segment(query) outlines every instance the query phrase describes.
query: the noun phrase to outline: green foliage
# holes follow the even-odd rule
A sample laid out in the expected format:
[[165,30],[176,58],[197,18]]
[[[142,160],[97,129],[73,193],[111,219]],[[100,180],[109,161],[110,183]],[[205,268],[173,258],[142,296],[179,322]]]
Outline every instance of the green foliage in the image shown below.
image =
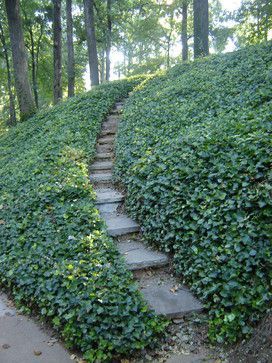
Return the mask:
[[127,207],[131,215],[139,220],[144,229],[145,237],[160,248],[173,254],[176,270],[206,304],[210,312],[210,338],[219,342],[229,342],[249,333],[253,325],[271,304],[272,294],[271,282],[272,278],[271,218],[272,214],[271,158],[272,152],[271,125],[272,97],[272,44],[268,43],[261,46],[252,47],[233,53],[175,67],[167,73],[145,82],[127,103],[119,132],[115,176],[127,186]]
[[154,343],[157,334],[162,331],[164,324],[149,311],[116,248],[105,232],[105,227],[94,204],[95,193],[88,179],[88,166],[95,151],[96,138],[102,121],[116,100],[124,98],[138,81],[136,78],[129,81],[116,82],[95,88],[93,91],[60,104],[48,111],[39,113],[25,124],[21,124],[1,135],[0,142],[0,236],[0,272],[1,284],[11,289],[16,301],[30,309],[34,307],[45,317],[50,318],[54,325],[61,333],[68,346],[79,348],[89,362],[110,360],[113,355],[127,353]]
[[242,45],[249,44],[255,44],[260,43],[269,39],[269,33],[272,28],[272,5],[271,1],[265,0],[243,0],[240,7],[238,11],[233,14],[234,15],[233,19],[237,22],[236,29],[236,33],[238,40],[238,44]]

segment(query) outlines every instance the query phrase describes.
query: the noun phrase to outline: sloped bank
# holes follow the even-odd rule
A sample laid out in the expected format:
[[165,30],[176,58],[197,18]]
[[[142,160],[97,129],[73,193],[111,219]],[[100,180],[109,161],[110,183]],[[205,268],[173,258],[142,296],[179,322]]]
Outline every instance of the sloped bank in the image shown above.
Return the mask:
[[33,305],[43,316],[49,318],[61,333],[68,346],[79,348],[84,354],[87,361],[106,361],[116,354],[126,354],[154,343],[156,336],[163,328],[158,319],[149,311],[116,248],[105,232],[105,227],[95,206],[95,194],[89,182],[88,168],[95,152],[96,137],[100,130],[102,121],[116,101],[125,97],[139,81],[134,79],[121,82],[115,82],[99,87],[88,93],[74,98],[36,116],[6,133],[0,139],[1,154],[0,159],[0,233],[1,237],[0,250],[0,274],[1,284],[11,290],[16,301],[32,310]]
[[272,264],[271,223],[272,210],[271,185],[271,160],[272,150],[271,127],[272,97],[272,44],[266,44],[248,48],[229,54],[218,56],[175,67],[165,74],[158,75],[143,83],[126,104],[118,135],[115,175],[127,188],[127,207],[132,217],[137,218],[144,228],[145,237],[163,250],[174,254],[176,272],[182,275],[192,288],[205,302],[210,311],[210,339],[222,342],[230,342],[251,332],[254,325],[271,305],[272,294],[271,279]]

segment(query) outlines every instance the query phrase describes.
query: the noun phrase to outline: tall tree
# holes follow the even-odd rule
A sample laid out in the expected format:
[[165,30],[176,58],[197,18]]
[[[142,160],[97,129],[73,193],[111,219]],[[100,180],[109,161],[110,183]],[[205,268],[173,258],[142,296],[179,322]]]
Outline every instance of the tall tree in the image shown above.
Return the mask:
[[107,0],[107,38],[106,43],[107,41],[106,48],[106,81],[109,81],[110,77],[110,59],[111,45],[112,29],[111,10],[111,6],[112,2],[111,0]]
[[0,39],[2,44],[4,57],[5,59],[7,75],[7,83],[9,98],[9,119],[7,123],[8,126],[14,126],[16,123],[15,101],[14,95],[12,89],[12,82],[10,64],[8,51],[8,47],[7,47],[5,35],[3,26],[1,20],[0,21]]
[[39,106],[38,77],[38,69],[40,52],[42,47],[42,42],[45,31],[46,26],[47,18],[44,13],[44,9],[40,8],[41,3],[34,2],[27,0],[21,0],[21,6],[23,17],[23,24],[25,33],[25,45],[29,52],[30,56],[31,63],[32,85],[35,102],[37,109]]
[[85,24],[87,37],[88,53],[89,59],[90,75],[91,85],[94,86],[99,84],[98,58],[97,53],[97,48],[95,31],[94,14],[94,4],[93,0],[84,0],[84,10]]
[[73,34],[73,28],[72,7],[72,0],[66,0],[66,8],[67,30],[67,58],[68,56],[67,63],[68,85],[68,97],[70,97],[74,96],[75,80],[75,64],[74,55]]
[[8,21],[11,44],[13,65],[14,69],[15,85],[19,106],[21,119],[24,120],[28,118],[35,113],[35,103],[31,92],[30,81],[29,83],[28,72],[27,57],[25,47],[20,13],[19,6],[19,0],[5,0],[6,9]]
[[209,9],[208,0],[194,0],[193,4],[194,16],[194,57],[196,58],[205,56],[209,54],[209,39],[208,41],[209,33]]
[[187,61],[188,59],[188,29],[187,31],[188,23],[188,2],[187,0],[183,0],[182,5],[182,28],[181,32],[182,50],[182,59],[183,61]]
[[61,12],[61,0],[53,0],[53,51],[54,75],[53,88],[54,104],[58,103],[62,98],[62,55],[61,51],[62,47],[62,41]]

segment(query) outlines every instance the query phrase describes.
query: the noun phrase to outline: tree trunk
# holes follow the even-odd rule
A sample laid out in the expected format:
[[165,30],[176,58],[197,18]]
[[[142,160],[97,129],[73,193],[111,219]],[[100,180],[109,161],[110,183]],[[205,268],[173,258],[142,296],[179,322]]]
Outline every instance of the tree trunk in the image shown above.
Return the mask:
[[105,52],[102,48],[100,58],[101,65],[100,68],[100,83],[104,83],[105,79]]
[[188,7],[187,0],[184,0],[182,6],[182,32],[181,36],[182,44],[182,59],[183,61],[187,61],[188,59],[188,39],[187,26],[188,20],[187,22],[188,12]]
[[14,71],[15,81],[15,86],[18,99],[19,106],[21,119],[24,120],[28,118],[35,113],[35,105],[33,97],[31,91],[30,83],[28,77],[28,71],[27,58],[24,41],[23,34],[21,19],[19,9],[19,0],[5,0],[6,9],[9,27],[10,38],[11,42],[12,55]]
[[57,104],[62,98],[62,57],[61,50],[62,46],[61,31],[62,31],[61,24],[61,0],[53,0],[54,7],[53,16],[53,51],[54,73],[53,90],[54,104]]
[[7,82],[9,98],[9,119],[7,123],[8,126],[12,126],[16,125],[15,101],[15,99],[12,90],[12,84],[10,66],[9,58],[8,53],[8,49],[6,43],[4,32],[1,22],[0,23],[0,38],[2,43],[4,56],[6,64],[7,74]]
[[194,0],[193,4],[194,14],[194,57],[196,58],[206,56],[209,54],[209,43],[208,39],[209,33],[209,11],[208,0]]
[[38,94],[37,74],[36,61],[35,47],[33,34],[32,27],[29,31],[31,44],[30,52],[31,56],[32,72],[32,78],[33,90],[35,102],[37,108],[39,107]]
[[72,7],[72,0],[66,0],[66,7],[67,29],[67,50],[68,58],[67,63],[68,85],[68,97],[73,97],[74,95],[75,81],[75,64],[74,55],[73,34],[73,28]]
[[106,56],[106,81],[109,81],[110,77],[110,61],[111,43],[112,30],[111,11],[111,5],[112,1],[111,0],[107,0],[107,37]]
[[93,0],[84,0],[84,8],[85,24],[87,36],[88,53],[89,59],[90,75],[91,85],[94,86],[99,84],[98,58],[97,53],[97,49],[95,32],[94,15],[94,5]]

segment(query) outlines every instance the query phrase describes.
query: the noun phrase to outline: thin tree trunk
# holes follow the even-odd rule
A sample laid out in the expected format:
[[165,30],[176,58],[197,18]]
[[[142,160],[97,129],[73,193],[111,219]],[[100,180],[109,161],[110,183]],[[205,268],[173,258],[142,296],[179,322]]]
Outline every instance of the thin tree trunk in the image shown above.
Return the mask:
[[188,12],[188,7],[187,0],[184,0],[182,6],[182,32],[181,36],[182,44],[182,59],[183,61],[187,61],[188,59],[188,39],[187,26],[188,20],[187,22]]
[[170,66],[170,52],[171,40],[171,36],[170,34],[167,38],[167,60],[166,64],[167,66],[167,70]]
[[[37,43],[36,52],[36,59],[35,57],[36,63],[36,80],[38,77],[39,61],[39,56],[40,52],[41,42],[43,34],[44,29],[44,25],[43,22],[40,26],[40,32]],[[38,92],[38,84],[37,86],[37,94]]]
[[111,62],[110,61],[111,43],[112,30],[111,11],[111,6],[112,2],[111,0],[107,0],[107,37],[106,56],[106,81],[109,81],[110,77],[110,66]]
[[100,75],[100,82],[103,83],[104,83],[105,79],[105,51],[103,50],[101,50],[101,54],[100,58],[101,60]]
[[68,97],[73,97],[75,92],[74,93],[75,83],[75,64],[74,55],[73,34],[73,28],[72,7],[72,0],[66,0],[66,7],[67,29],[67,48],[68,58],[67,63],[68,85]]
[[6,64],[7,74],[7,82],[9,97],[9,119],[7,123],[8,126],[12,126],[16,125],[16,120],[15,103],[15,99],[12,90],[12,84],[10,66],[9,58],[8,53],[8,49],[6,43],[4,32],[1,22],[0,23],[0,36],[3,48],[3,51]]
[[98,58],[97,53],[97,49],[95,32],[94,15],[94,5],[93,0],[84,0],[84,6],[85,24],[87,36],[88,53],[89,59],[90,75],[91,85],[94,86],[99,84]]
[[5,0],[6,9],[9,26],[9,30],[11,43],[12,55],[14,71],[15,81],[15,86],[18,99],[19,106],[21,119],[24,120],[28,118],[36,112],[35,105],[31,90],[30,84],[28,76],[28,72],[27,57],[25,47],[21,20],[19,8],[19,0]]
[[54,104],[57,104],[62,98],[62,57],[61,50],[62,46],[61,31],[62,31],[61,24],[61,0],[53,0],[54,7],[53,16],[53,51],[54,73],[53,90]]
[[33,92],[34,94],[35,103],[37,108],[39,107],[38,94],[37,76],[36,61],[35,47],[33,35],[32,28],[29,30],[31,45],[30,53],[31,55],[32,73]]
[[194,57],[196,58],[206,56],[209,54],[209,43],[208,39],[209,33],[209,9],[208,0],[194,0],[193,4],[194,12]]

